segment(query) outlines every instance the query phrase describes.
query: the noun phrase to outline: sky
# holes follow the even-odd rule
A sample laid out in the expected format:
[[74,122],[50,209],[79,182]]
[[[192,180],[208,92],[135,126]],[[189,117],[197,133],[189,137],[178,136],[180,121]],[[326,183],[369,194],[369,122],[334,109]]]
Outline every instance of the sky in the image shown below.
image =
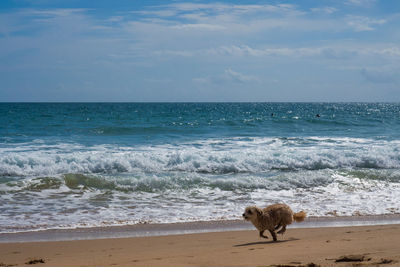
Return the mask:
[[88,0],[0,0],[0,102],[253,102],[295,101],[306,102],[400,102],[400,0],[314,0],[292,1],[222,1]]

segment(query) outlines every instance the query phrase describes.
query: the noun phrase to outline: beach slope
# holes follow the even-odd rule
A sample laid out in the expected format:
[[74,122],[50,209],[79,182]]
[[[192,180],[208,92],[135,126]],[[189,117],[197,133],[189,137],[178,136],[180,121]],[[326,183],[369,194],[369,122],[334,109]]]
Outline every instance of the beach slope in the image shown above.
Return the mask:
[[259,239],[257,231],[239,231],[161,236],[109,239],[66,241],[48,242],[0,243],[0,266],[25,266],[30,263],[36,266],[202,266],[339,266],[353,266],[357,264],[364,266],[400,266],[400,225],[371,226],[289,229],[284,236],[278,236],[278,242],[273,242],[269,239]]

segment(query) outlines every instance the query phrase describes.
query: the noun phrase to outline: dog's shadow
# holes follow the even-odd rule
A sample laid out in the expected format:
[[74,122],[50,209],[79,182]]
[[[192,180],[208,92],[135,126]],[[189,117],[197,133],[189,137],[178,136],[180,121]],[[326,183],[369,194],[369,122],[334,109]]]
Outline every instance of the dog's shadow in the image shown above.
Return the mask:
[[290,239],[274,241],[270,240],[271,241],[265,241],[253,242],[241,244],[235,245],[232,247],[239,247],[248,246],[264,244],[273,244],[282,243],[286,242],[300,240],[295,238],[290,238]]

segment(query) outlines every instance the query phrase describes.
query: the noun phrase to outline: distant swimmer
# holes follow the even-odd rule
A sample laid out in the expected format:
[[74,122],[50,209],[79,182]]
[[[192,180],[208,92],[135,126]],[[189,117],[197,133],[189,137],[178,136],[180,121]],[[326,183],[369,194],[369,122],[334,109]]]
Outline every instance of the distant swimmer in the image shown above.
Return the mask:
[[274,113],[271,113],[271,117],[275,116],[274,115]]
[[319,119],[320,115],[321,114],[316,114],[316,118],[317,116]]

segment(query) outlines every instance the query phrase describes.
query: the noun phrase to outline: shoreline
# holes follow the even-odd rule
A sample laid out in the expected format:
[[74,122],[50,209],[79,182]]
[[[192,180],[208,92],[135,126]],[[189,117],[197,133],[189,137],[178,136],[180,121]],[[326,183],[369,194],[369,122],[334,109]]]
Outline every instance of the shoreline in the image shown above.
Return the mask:
[[[55,229],[8,233],[0,233],[0,243],[39,242],[86,240],[126,238],[164,236],[203,233],[225,232],[238,231],[255,230],[254,226],[250,223],[242,220],[222,220],[218,221],[204,221],[158,224],[143,224],[120,226],[94,227],[67,229]],[[390,214],[386,215],[345,216],[339,217],[308,217],[303,223],[294,223],[287,228],[289,229],[312,228],[345,227],[400,224],[400,214]]]

